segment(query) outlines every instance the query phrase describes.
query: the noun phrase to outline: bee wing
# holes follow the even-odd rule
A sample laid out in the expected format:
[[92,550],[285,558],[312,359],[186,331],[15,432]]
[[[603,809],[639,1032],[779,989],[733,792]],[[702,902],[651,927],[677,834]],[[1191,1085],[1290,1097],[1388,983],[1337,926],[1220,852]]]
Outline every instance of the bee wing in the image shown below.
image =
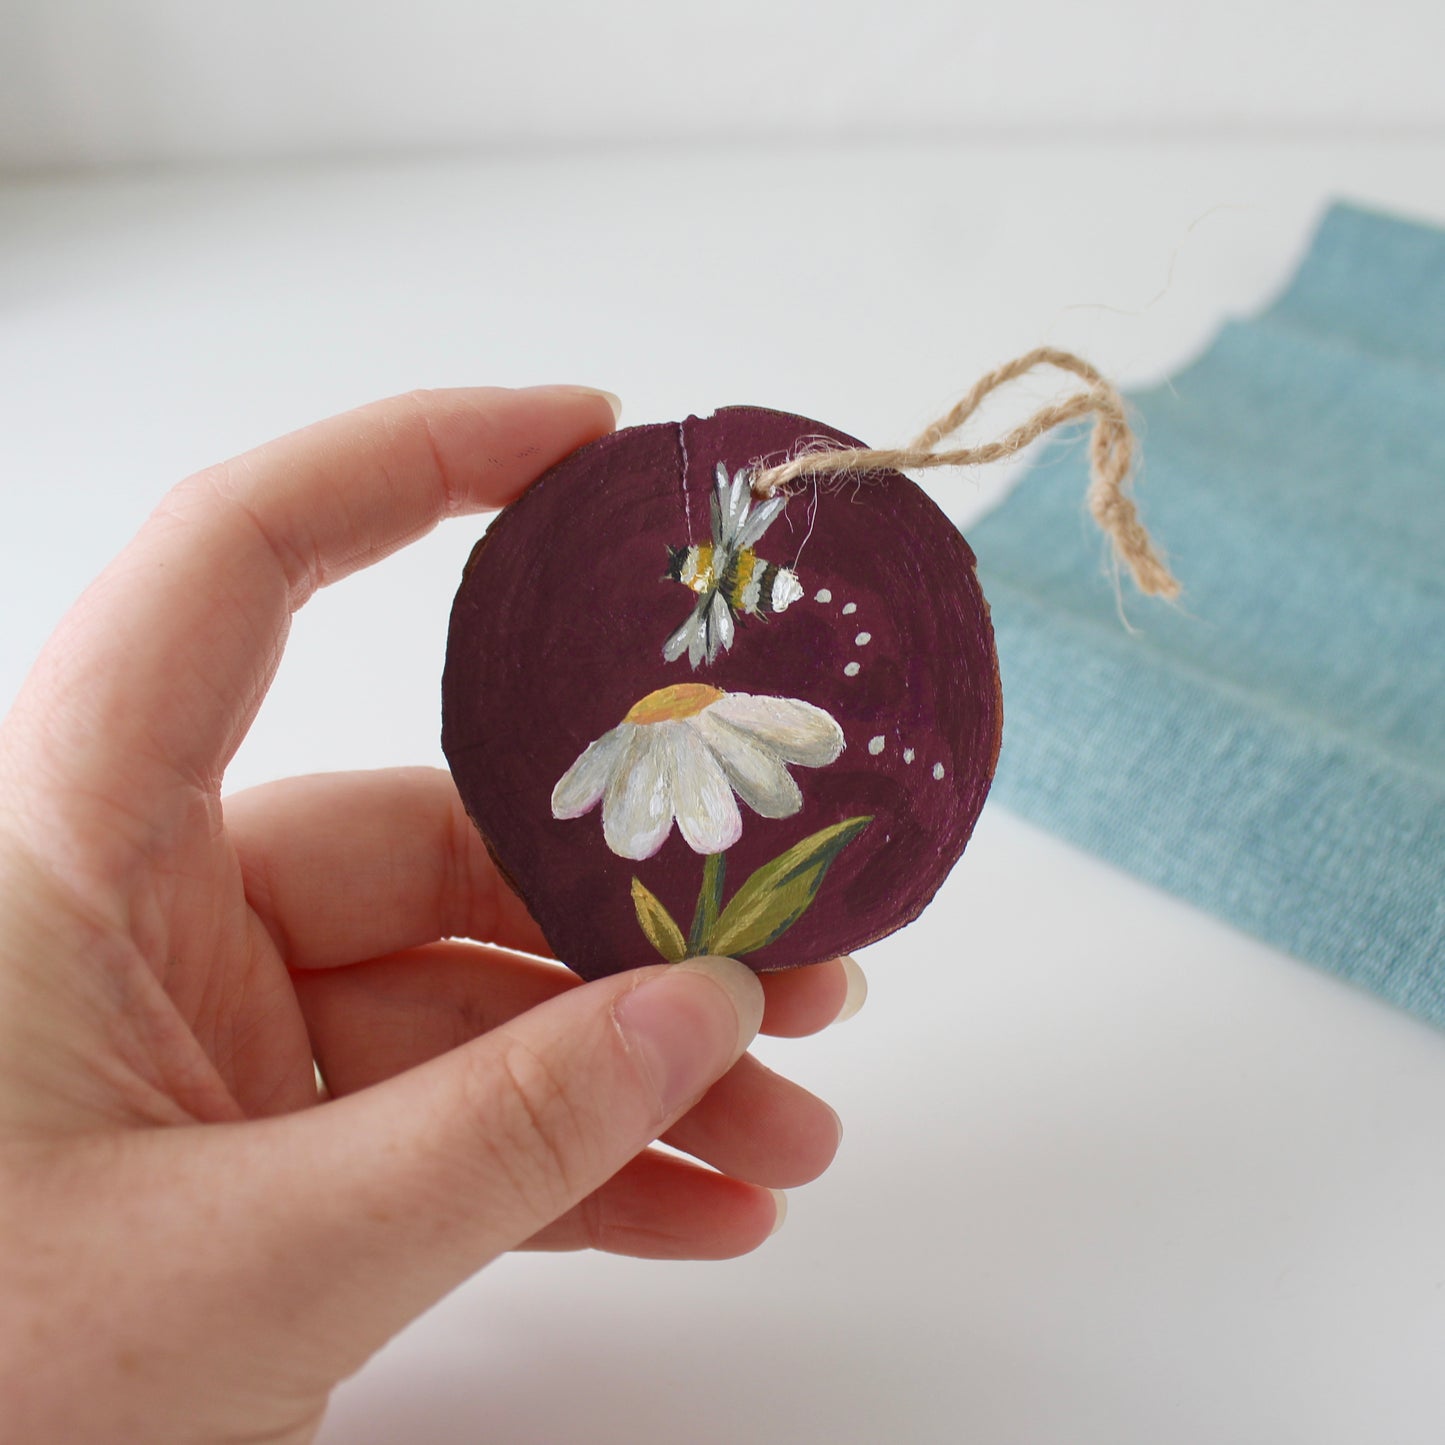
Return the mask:
[[714,545],[712,560],[712,588],[722,588],[725,581],[737,558],[736,543]]
[[725,541],[726,524],[730,511],[730,491],[726,467],[722,462],[717,465],[715,490],[710,500],[710,509],[712,538],[715,546],[723,546]]
[[731,649],[735,635],[735,628],[731,609],[722,591],[713,593],[709,606],[707,634],[707,656],[710,663],[714,661],[720,648]]
[[703,639],[706,627],[704,607],[700,604],[691,611],[681,626],[668,638],[663,647],[663,657],[666,662],[676,661],[686,650],[694,654],[693,667],[697,665],[698,649]]
[[786,497],[776,496],[752,507],[736,538],[736,546],[738,550],[754,546],[785,508],[787,501]]
[[736,540],[747,518],[752,500],[749,479],[745,470],[740,468],[736,473],[733,479],[730,498],[731,504],[729,527],[729,540],[735,549],[738,545]]
[[716,477],[716,488],[712,502],[713,538],[716,546],[735,548],[737,534],[747,512],[750,496],[745,474],[740,470],[735,478],[729,482],[725,465],[719,462]]

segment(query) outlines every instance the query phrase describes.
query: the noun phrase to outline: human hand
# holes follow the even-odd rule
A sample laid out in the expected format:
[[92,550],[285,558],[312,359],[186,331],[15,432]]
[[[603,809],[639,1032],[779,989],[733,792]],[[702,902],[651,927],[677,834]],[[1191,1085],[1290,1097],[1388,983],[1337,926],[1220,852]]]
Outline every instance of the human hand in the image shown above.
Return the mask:
[[[504,504],[546,467],[613,424],[601,393],[560,388],[426,393],[395,399],[307,429],[180,484],[62,623],[0,730],[0,1386],[11,1439],[29,1441],[305,1441],[315,1433],[330,1389],[412,1318],[497,1255],[512,1248],[601,1248],[651,1257],[720,1257],[752,1249],[776,1227],[775,1189],[812,1179],[832,1158],[839,1132],[830,1108],[743,1054],[756,1030],[801,1035],[830,1023],[862,985],[856,966],[839,961],[762,980],[728,959],[649,968],[583,985],[560,966],[515,952],[545,950],[535,925],[498,877],[443,771],[412,769],[291,779],[220,800],[223,772],[256,712],[281,655],[291,615],[315,590],[419,537],[442,517]],[[717,1173],[648,1147],[658,1136],[714,1166]],[[313,1058],[332,1097],[318,1102]]]

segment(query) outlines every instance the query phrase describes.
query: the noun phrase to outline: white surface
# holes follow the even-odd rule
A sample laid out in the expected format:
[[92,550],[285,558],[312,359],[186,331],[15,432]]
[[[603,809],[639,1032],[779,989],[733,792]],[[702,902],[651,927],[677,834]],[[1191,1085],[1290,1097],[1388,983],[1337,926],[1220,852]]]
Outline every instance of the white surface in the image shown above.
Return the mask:
[[[989,808],[965,860],[923,920],[864,955],[874,992],[860,1017],[816,1041],[766,1042],[759,1053],[838,1105],[848,1131],[835,1169],[795,1195],[787,1228],[749,1260],[677,1267],[589,1257],[515,1257],[486,1272],[418,1324],[338,1395],[326,1442],[535,1442],[1025,1442],[1030,1445],[1437,1443],[1445,1430],[1445,1150],[1445,1039]],[[1080,347],[1132,384],[1176,368],[1227,313],[1258,305],[1286,276],[1327,193],[1343,192],[1445,221],[1445,146],[1030,147],[709,154],[171,176],[0,189],[1,703],[57,615],[177,475],[351,402],[418,385],[570,379],[618,389],[634,423],[750,400],[818,416],[880,442],[905,437],[985,367],[1043,340]],[[449,598],[478,524],[464,520],[313,602],[300,617],[276,689],[231,774],[236,785],[302,769],[438,760],[438,682]],[[965,521],[1002,482],[933,476],[931,491]],[[852,199],[897,209],[885,223],[849,214]]]
[[1217,133],[1262,126],[1293,135],[1306,129],[1406,131],[1445,124],[1440,58],[1445,49],[1445,8],[1436,0],[1223,0],[1193,5],[1146,0],[893,0],[885,6],[869,0],[712,0],[542,0],[506,6],[454,0],[409,0],[405,6],[337,0],[256,0],[230,5],[179,0],[9,0],[0,10],[0,168],[229,157],[371,154],[462,146],[887,136],[916,138],[1093,131]]

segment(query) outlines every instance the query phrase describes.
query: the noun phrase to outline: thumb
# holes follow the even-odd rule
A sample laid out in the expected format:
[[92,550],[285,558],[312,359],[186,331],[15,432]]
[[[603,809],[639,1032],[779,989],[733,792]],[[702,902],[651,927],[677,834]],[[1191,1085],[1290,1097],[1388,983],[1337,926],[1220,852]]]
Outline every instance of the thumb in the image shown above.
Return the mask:
[[254,1135],[247,1161],[249,1207],[239,1207],[241,1239],[265,1275],[271,1311],[316,1344],[334,1342],[338,1374],[348,1372],[406,1323],[496,1256],[516,1246],[589,1195],[674,1123],[745,1051],[760,1026],[764,992],[752,971],[732,959],[706,958],[614,976],[570,990],[476,1040],[377,1086],[304,1112],[241,1127]]

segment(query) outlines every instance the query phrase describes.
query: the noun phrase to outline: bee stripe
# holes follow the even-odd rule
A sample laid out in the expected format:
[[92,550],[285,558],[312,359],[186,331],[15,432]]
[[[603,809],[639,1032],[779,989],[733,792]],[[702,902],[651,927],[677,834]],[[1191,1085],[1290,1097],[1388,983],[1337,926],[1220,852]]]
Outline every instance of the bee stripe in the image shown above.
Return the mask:
[[679,560],[676,572],[672,574],[681,583],[694,591],[701,592],[712,583],[712,561],[713,549],[711,544],[697,544],[688,548]]
[[755,613],[758,594],[757,575],[759,560],[753,549],[743,549],[736,557],[726,580],[725,595],[728,602],[735,612]]
[[755,581],[756,590],[754,606],[751,610],[765,617],[772,614],[773,580],[779,569],[776,563],[764,562],[757,570]]

